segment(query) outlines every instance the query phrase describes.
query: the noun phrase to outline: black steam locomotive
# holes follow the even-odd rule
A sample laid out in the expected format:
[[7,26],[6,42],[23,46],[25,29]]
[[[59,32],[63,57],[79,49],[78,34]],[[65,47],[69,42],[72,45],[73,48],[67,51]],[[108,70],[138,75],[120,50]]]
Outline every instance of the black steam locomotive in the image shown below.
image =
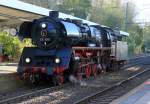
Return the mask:
[[111,53],[111,45],[112,41],[116,41],[116,36],[111,28],[104,27],[99,25],[95,25],[89,26],[88,24],[84,23],[80,20],[66,19],[62,19],[58,18],[58,12],[50,12],[50,16],[41,18],[40,19],[36,19],[31,22],[25,22],[21,24],[19,31],[19,37],[23,39],[26,38],[31,38],[34,45],[34,47],[24,47],[19,63],[17,71],[21,78],[25,79],[29,79],[31,82],[36,83],[40,81],[43,77],[48,79],[52,79],[53,83],[58,84],[62,84],[66,80],[68,80],[69,75],[73,75],[80,79],[84,76],[88,78],[92,75],[96,77],[97,73],[106,70],[110,70],[112,66]]

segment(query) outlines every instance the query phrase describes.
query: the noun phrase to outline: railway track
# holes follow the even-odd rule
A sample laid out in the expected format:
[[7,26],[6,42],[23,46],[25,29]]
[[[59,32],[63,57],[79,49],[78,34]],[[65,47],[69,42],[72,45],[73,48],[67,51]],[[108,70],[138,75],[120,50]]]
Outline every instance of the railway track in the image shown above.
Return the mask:
[[15,104],[17,102],[23,101],[31,98],[34,97],[38,96],[43,93],[56,91],[67,86],[69,84],[63,84],[65,85],[51,87],[38,90],[37,90],[27,93],[13,97],[5,99],[0,101],[0,104],[13,104],[14,103]]
[[148,78],[150,77],[149,72],[150,74],[150,68],[149,68],[145,69],[145,70],[134,75],[122,81],[117,83],[110,87],[106,88],[103,90],[95,93],[86,97],[75,102],[74,104],[108,104],[112,102],[114,100],[128,92],[132,89],[134,88],[143,82]]
[[[16,103],[20,103],[20,102],[28,100],[33,98],[33,99],[41,95],[43,95],[48,92],[50,93],[51,92],[55,92],[61,89],[65,88],[69,86],[71,87],[73,86],[68,85],[68,83],[61,86],[58,86],[47,88],[42,89],[38,90],[31,91],[28,93],[23,94],[19,95],[18,95],[14,97],[3,99],[0,101],[0,104],[7,104],[10,103],[8,104]],[[133,78],[137,76],[138,75],[139,75],[146,72],[147,71],[148,71],[148,69],[146,70],[141,72],[140,73],[140,74],[139,73],[127,79],[128,81]],[[137,59],[134,64],[133,64],[128,67],[131,67],[133,65],[133,66],[136,65],[140,64],[138,65],[142,64],[141,60],[137,61]],[[115,85],[113,86],[116,87],[118,85],[120,85],[125,82],[125,81],[125,80],[118,83]],[[100,93],[105,92],[106,92],[107,89],[110,89],[114,87],[110,87],[110,88],[105,89]],[[79,102],[85,99],[83,99],[77,102],[75,103],[81,103]],[[33,102],[35,102],[34,99]]]
[[145,55],[143,56],[139,57],[141,56],[138,57],[129,59],[128,62],[130,64],[125,65],[123,68],[123,69],[128,68],[134,66],[140,65],[140,64],[144,65],[146,63],[143,63],[143,60],[148,57],[150,57],[150,55]]

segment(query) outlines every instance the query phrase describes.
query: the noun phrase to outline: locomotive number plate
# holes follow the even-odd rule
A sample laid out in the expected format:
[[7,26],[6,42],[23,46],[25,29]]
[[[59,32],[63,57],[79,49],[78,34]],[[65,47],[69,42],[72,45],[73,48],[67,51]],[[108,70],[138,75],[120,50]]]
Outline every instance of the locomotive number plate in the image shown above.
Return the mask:
[[41,36],[46,37],[47,35],[47,31],[46,30],[42,30],[41,32]]

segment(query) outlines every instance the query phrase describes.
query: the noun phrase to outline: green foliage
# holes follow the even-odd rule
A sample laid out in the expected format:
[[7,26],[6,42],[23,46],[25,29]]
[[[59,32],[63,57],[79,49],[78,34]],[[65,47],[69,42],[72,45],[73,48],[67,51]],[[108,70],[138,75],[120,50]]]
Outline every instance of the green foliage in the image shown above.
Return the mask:
[[17,61],[19,58],[21,54],[22,50],[24,46],[31,46],[31,40],[27,40],[29,39],[24,40],[24,42],[19,42],[21,41],[17,38],[19,37],[14,37],[9,34],[5,32],[0,32],[0,44],[3,44],[3,54],[6,55],[10,56],[10,58],[11,58],[15,61]]
[[98,5],[93,7],[91,13],[91,21],[95,21],[103,25],[104,25],[114,28],[116,27],[123,28],[124,16],[123,7],[120,6],[120,0],[111,0],[108,4],[108,1],[104,0],[99,0],[99,1],[97,0],[97,4],[100,4]]
[[129,52],[131,54],[139,54],[144,51],[144,36],[143,29],[142,29],[137,25],[134,24],[131,28],[130,26],[129,32],[130,34],[128,38]]
[[63,5],[60,5],[57,7],[58,11],[59,11],[69,14],[73,15],[80,18],[86,19],[90,10],[91,6],[91,4],[90,0],[64,0]]
[[0,35],[0,43],[3,44],[4,49],[3,47],[3,53],[5,54],[14,56],[14,52],[15,50],[14,49],[15,45],[19,42],[17,40],[12,38],[10,35],[5,32],[1,32]]
[[150,49],[150,27],[146,27],[144,30],[144,44],[146,49]]

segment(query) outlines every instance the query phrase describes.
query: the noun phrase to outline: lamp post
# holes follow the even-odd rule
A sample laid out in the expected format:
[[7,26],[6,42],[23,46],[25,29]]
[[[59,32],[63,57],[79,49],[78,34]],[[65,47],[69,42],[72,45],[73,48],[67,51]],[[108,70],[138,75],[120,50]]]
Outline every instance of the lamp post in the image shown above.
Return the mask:
[[129,30],[128,29],[128,10],[129,2],[127,0],[125,10],[125,31]]

